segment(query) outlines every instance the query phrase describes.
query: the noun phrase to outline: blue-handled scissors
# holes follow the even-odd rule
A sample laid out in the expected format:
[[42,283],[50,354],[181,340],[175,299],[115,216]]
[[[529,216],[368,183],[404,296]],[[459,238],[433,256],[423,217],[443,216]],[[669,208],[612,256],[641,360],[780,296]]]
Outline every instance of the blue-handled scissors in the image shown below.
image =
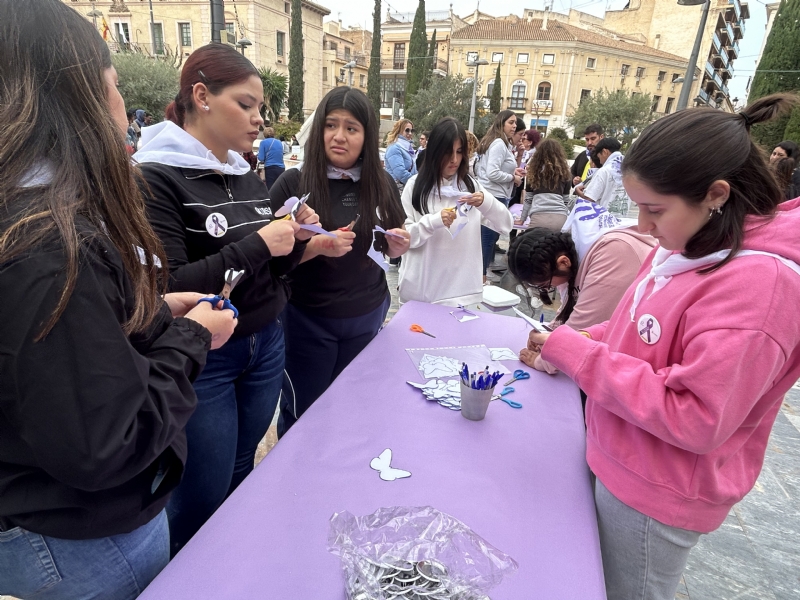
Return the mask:
[[513,378],[503,384],[503,385],[507,386],[512,383],[519,380],[525,380],[530,378],[530,374],[520,369],[514,371]]
[[515,388],[511,387],[505,387],[501,393],[499,394],[502,396],[504,396],[515,391]]
[[221,300],[223,303],[222,309],[231,309],[234,313],[234,317],[238,318],[239,312],[230,301],[230,293],[244,274],[244,270],[237,271],[233,269],[228,269],[225,274],[225,283],[222,292],[216,296],[198,299],[198,304],[203,301],[210,302],[215,307]]
[[500,400],[504,402],[513,408],[517,409],[521,409],[523,406],[521,403],[510,400],[501,395],[496,395],[492,397],[492,400]]

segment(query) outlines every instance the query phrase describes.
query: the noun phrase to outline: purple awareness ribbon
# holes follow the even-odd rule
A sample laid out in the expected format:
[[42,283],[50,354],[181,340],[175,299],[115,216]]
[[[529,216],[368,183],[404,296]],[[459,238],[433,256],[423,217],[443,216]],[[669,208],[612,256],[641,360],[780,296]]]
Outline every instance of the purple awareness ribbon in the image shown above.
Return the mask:
[[647,342],[650,343],[651,341],[651,337],[650,333],[654,325],[654,321],[651,317],[647,322],[645,327],[639,331],[640,336],[647,334]]
[[219,234],[220,230],[221,228],[224,234],[224,229],[222,225],[219,221],[217,216],[216,215],[212,215],[212,221],[214,225],[214,233],[215,235]]

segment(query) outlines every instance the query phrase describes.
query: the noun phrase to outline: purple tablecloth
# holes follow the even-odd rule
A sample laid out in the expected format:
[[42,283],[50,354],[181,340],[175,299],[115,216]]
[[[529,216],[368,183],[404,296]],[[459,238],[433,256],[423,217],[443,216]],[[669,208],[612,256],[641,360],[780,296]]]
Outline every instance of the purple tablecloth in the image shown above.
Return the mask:
[[[320,398],[142,595],[141,599],[265,599],[342,600],[344,596],[339,559],[326,550],[329,519],[334,512],[346,510],[362,516],[382,507],[430,505],[459,519],[492,544],[518,560],[519,570],[491,592],[493,600],[534,598],[584,600],[605,598],[595,511],[585,457],[585,439],[578,388],[564,375],[553,377],[531,370],[530,380],[516,382],[513,398],[525,406],[516,410],[501,402],[492,402],[484,422],[472,422],[426,399],[404,381],[423,381],[404,349],[410,348],[481,344],[492,347],[524,348],[529,328],[522,319],[485,314],[470,322],[458,323],[445,307],[409,302]],[[411,471],[412,477],[387,483],[368,464],[386,448],[393,449],[393,466]],[[408,329],[415,322],[437,336],[435,340]],[[512,361],[504,363],[511,371],[524,365]]]
[[516,224],[516,219],[520,218],[522,213],[523,207],[523,203],[519,203],[512,205],[509,209],[513,216],[515,220],[515,222],[513,226],[514,229],[519,229],[523,230],[527,228],[530,221],[530,217],[526,218],[525,223],[521,224]]

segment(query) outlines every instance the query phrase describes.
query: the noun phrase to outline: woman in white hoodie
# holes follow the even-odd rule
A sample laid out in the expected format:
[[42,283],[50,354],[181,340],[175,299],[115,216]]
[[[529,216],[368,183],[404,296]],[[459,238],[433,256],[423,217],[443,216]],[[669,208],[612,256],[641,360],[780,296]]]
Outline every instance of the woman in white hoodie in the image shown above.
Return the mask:
[[420,173],[410,178],[403,192],[402,200],[406,215],[405,228],[411,236],[410,247],[401,265],[399,276],[400,302],[415,300],[453,306],[477,303],[482,300],[482,260],[480,248],[481,222],[486,223],[495,231],[508,234],[513,224],[512,214],[477,181],[468,174],[469,166],[468,145],[466,131],[457,120],[448,117],[439,121],[432,130]]
[[[519,169],[510,139],[517,130],[517,115],[508,109],[498,114],[489,130],[480,142],[477,152],[479,158],[475,166],[475,172],[482,186],[507,207],[514,192],[514,187],[520,185],[525,173],[523,168]],[[481,232],[483,271],[485,273],[494,256],[494,248],[500,234],[485,226]]]

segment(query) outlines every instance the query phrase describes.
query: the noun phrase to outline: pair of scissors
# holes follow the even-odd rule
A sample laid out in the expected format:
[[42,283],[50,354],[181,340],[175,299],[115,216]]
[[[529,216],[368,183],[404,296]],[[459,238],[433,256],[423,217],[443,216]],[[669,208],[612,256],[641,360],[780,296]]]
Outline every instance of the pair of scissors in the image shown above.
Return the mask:
[[510,400],[501,395],[492,396],[492,400],[500,400],[504,402],[513,408],[517,409],[521,409],[523,406],[521,403]]
[[519,380],[525,380],[530,378],[530,374],[520,369],[514,371],[513,378],[503,384],[503,385],[507,386],[512,383]]
[[234,317],[238,318],[239,312],[230,301],[230,293],[244,274],[244,270],[237,271],[233,269],[228,269],[225,273],[225,283],[222,290],[219,295],[198,300],[198,304],[205,301],[210,303],[215,307],[221,301],[224,303],[222,309],[231,309],[234,313]]
[[422,333],[429,336],[430,337],[435,338],[436,336],[424,330],[420,325],[416,324],[412,324],[410,328],[412,332]]

